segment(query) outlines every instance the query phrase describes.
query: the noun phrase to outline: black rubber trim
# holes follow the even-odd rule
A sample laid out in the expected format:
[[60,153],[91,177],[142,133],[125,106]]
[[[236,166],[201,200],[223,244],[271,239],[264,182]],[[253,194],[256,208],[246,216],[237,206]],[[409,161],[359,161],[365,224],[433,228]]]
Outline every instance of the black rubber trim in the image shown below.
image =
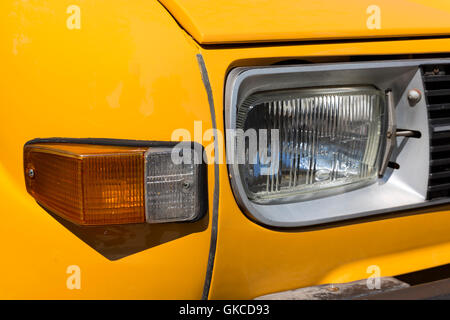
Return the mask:
[[210,111],[211,114],[212,126],[214,130],[214,147],[215,151],[214,168],[214,187],[212,221],[211,232],[210,247],[207,266],[203,291],[202,298],[204,300],[208,299],[210,289],[215,257],[217,240],[218,226],[218,215],[219,193],[219,168],[218,164],[219,160],[218,158],[219,154],[217,130],[215,111],[212,91],[207,71],[204,60],[201,54],[197,54],[197,59],[199,66],[203,83],[207,94]]
[[[32,144],[47,143],[64,143],[81,144],[98,145],[119,146],[142,147],[171,147],[181,142],[173,141],[153,141],[137,140],[121,139],[99,138],[72,138],[52,137],[50,138],[37,138],[29,141],[25,143],[25,146]],[[188,142],[194,145],[196,144],[201,145],[196,142]]]
[[196,41],[203,49],[220,49],[243,48],[270,47],[308,45],[338,44],[355,43],[378,42],[403,41],[420,40],[449,39],[449,34],[443,34],[441,35],[406,36],[376,37],[365,37],[345,38],[323,39],[299,40],[266,40],[243,42],[233,42],[211,43],[201,44]]

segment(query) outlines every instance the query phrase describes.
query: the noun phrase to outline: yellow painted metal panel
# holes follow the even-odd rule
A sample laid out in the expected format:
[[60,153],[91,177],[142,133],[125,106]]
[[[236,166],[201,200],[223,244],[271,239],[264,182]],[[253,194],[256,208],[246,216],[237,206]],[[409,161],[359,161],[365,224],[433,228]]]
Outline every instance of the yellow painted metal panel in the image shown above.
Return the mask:
[[444,35],[450,33],[450,3],[445,0],[381,0],[377,1],[365,0],[325,0],[313,1],[291,0],[213,0],[160,0],[179,22],[198,42],[203,44],[274,41],[313,40],[388,37],[398,37],[432,35]]
[[[101,242],[99,251],[120,249],[127,251],[129,246],[140,246],[143,250],[112,261],[85,243],[76,233],[64,227],[40,207],[25,191],[23,167],[23,146],[28,140],[39,137],[102,138],[153,140],[171,140],[172,131],[181,127],[193,132],[193,120],[201,120],[206,131],[211,125],[211,117],[203,84],[195,56],[198,52],[195,43],[181,32],[179,26],[157,1],[80,1],[31,1],[2,1],[0,5],[2,41],[0,56],[2,63],[2,75],[0,82],[0,239],[2,245],[2,261],[0,265],[0,298],[174,298],[199,299],[202,294],[210,242],[210,213],[202,220],[193,224],[154,225],[143,231],[128,230],[121,235],[113,235],[121,232],[117,227],[110,230],[113,234],[98,235],[95,239]],[[65,284],[69,276],[66,272],[69,265],[78,265],[81,271],[81,290],[69,290]],[[80,28],[68,28],[68,23],[73,26],[71,5],[79,6],[81,19]],[[210,174],[209,181],[214,181],[214,176]]]
[[[351,225],[347,223],[333,227],[291,230],[272,230],[256,224],[247,218],[237,205],[232,192],[226,165],[220,165],[220,196],[217,250],[210,294],[211,299],[242,298],[247,299],[274,292],[327,283],[352,281],[367,278],[372,274],[367,272],[367,268],[372,265],[380,266],[381,276],[388,276],[401,274],[450,263],[450,205],[425,209],[417,209],[365,222],[357,221]],[[450,38],[440,40],[398,41],[283,46],[273,47],[213,49],[202,49],[214,93],[219,130],[224,130],[223,107],[224,85],[228,71],[234,66],[265,65],[281,60],[295,59],[323,59],[328,56],[337,61],[345,61],[349,55],[370,55],[450,52]]]
[[[347,55],[437,53],[450,51],[450,39],[276,46],[224,49],[199,49],[195,42],[181,30],[171,17],[158,3],[150,1],[52,1],[3,1],[0,6],[2,38],[1,57],[4,69],[0,84],[0,241],[4,244],[2,252],[0,298],[201,298],[208,255],[211,225],[211,209],[214,175],[211,165],[208,169],[210,213],[199,227],[189,227],[185,224],[155,227],[154,232],[144,236],[148,248],[114,261],[109,260],[48,214],[26,193],[23,177],[22,150],[24,142],[37,137],[98,137],[149,140],[170,140],[174,129],[185,128],[193,135],[194,121],[202,121],[203,131],[212,127],[208,103],[195,55],[200,52],[204,55],[213,91],[218,128],[223,130],[223,88],[227,72],[234,66],[263,65],[283,59],[314,57],[319,60],[332,56],[345,60]],[[238,207],[231,193],[226,165],[220,165],[219,231],[210,298],[249,298],[276,291],[334,281],[349,281],[367,277],[366,267],[371,264],[380,265],[382,275],[405,273],[450,262],[449,207],[418,211],[389,219],[314,230],[285,232],[269,230],[248,220]],[[81,269],[81,290],[69,290],[66,285],[68,265],[78,265]],[[81,10],[81,29],[67,29],[67,8],[75,3]],[[142,241],[130,232],[123,240]]]

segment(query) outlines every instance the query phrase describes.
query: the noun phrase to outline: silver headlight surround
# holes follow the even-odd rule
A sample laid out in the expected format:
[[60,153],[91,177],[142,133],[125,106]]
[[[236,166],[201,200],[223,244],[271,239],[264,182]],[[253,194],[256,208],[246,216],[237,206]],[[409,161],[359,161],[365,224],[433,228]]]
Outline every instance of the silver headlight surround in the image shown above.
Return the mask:
[[251,219],[263,225],[274,227],[302,227],[386,213],[394,211],[427,206],[449,202],[449,199],[426,200],[429,171],[429,134],[427,106],[424,98],[413,109],[408,105],[407,93],[411,88],[424,92],[420,66],[428,64],[450,64],[450,59],[420,59],[416,60],[326,64],[235,68],[228,74],[225,91],[225,129],[236,129],[236,107],[246,97],[256,92],[261,91],[330,86],[348,86],[366,84],[372,85],[383,91],[389,90],[393,91],[393,101],[396,108],[398,127],[416,130],[422,133],[422,139],[414,139],[405,144],[406,138],[397,138],[398,147],[394,152],[392,158],[401,164],[401,170],[388,169],[384,177],[368,187],[323,198],[300,202],[273,204],[256,204],[248,198],[241,180],[238,165],[233,162],[230,145],[227,140],[226,151],[231,185],[236,199],[243,212]]

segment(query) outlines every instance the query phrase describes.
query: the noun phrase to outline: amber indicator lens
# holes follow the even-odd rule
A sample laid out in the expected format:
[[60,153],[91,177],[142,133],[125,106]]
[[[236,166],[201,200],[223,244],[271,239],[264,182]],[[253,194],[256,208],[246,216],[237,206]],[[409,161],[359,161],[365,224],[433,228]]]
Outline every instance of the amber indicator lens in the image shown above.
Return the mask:
[[25,146],[24,151],[24,159],[26,186],[28,191],[43,207],[64,218],[81,225],[121,224],[145,222],[144,195],[144,163],[143,159],[146,148],[119,147],[66,144],[37,144]]

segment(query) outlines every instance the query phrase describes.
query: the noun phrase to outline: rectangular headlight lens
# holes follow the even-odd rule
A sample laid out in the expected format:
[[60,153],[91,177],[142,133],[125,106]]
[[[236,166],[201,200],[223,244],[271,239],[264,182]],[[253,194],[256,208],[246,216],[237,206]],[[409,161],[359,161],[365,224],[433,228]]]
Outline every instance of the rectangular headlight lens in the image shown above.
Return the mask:
[[[236,127],[246,133],[250,128],[260,132],[267,130],[267,137],[264,142],[258,134],[258,152],[253,155],[251,142],[245,141],[245,163],[240,163],[239,168],[240,174],[249,199],[262,203],[280,200],[284,201],[314,198],[334,194],[346,189],[357,188],[375,181],[379,168],[380,138],[383,128],[384,99],[380,91],[372,87],[355,87],[349,88],[306,89],[291,90],[257,93],[250,96],[238,108]],[[278,138],[273,140],[275,132]],[[244,139],[250,135],[245,134]]]

